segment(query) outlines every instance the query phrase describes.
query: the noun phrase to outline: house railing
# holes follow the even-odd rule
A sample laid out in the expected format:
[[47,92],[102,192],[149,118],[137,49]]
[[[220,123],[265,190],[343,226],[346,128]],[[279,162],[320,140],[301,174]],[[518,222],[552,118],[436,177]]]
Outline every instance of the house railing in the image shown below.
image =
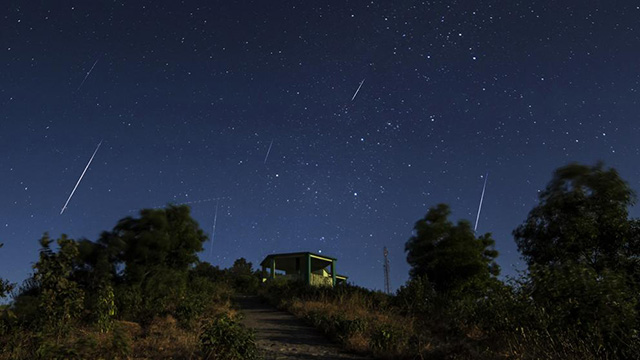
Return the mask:
[[[317,274],[311,273],[310,284],[316,286],[332,286],[333,281],[331,276],[325,276]],[[277,274],[274,276],[278,279],[284,279],[294,281],[304,280],[304,275],[298,274]],[[267,273],[266,277],[263,277],[263,281],[267,281],[269,276]]]

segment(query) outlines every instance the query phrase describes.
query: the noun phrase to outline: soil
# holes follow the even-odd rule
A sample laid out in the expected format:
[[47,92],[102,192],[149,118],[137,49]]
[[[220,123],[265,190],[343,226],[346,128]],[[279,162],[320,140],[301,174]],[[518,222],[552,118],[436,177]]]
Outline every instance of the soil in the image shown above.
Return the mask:
[[351,360],[370,359],[359,355],[349,353],[325,337],[321,332],[286,312],[277,309],[268,304],[262,302],[257,296],[245,296],[236,299],[244,316],[243,322],[246,327],[253,328],[256,332],[256,342],[265,360],[278,359],[313,359],[342,360],[347,359]]

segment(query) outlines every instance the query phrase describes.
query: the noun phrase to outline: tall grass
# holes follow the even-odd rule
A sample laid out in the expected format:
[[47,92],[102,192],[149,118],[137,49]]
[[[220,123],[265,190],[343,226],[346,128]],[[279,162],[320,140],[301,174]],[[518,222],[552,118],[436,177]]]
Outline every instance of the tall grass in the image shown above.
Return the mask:
[[[222,282],[212,283],[200,283],[196,292],[183,299],[178,307],[170,311],[162,312],[151,319],[138,322],[134,319],[115,318],[109,331],[104,331],[100,324],[86,320],[90,314],[83,318],[75,319],[68,327],[69,331],[62,336],[56,336],[27,321],[11,312],[9,307],[5,307],[0,315],[0,360],[27,359],[166,359],[197,359],[206,358],[212,353],[209,344],[215,344],[215,349],[223,352],[215,359],[234,359],[225,355],[237,350],[238,342],[229,341],[237,338],[242,340],[241,349],[253,344],[252,333],[241,326],[237,321],[239,315],[232,306],[231,299],[234,290],[228,285]],[[235,330],[233,335],[218,339],[211,337],[212,329],[220,329],[219,318],[226,319],[223,328]],[[203,344],[203,334],[208,334],[207,342]],[[128,314],[125,310],[120,314]]]
[[[331,287],[311,287],[302,283],[273,281],[265,285],[259,292],[266,300],[304,320],[316,327],[351,351],[368,354],[381,359],[601,359],[620,359],[619,352],[604,348],[599,342],[597,334],[591,336],[578,332],[570,327],[561,329],[550,327],[551,322],[546,310],[508,286],[498,284],[483,294],[473,294],[470,288],[465,296],[458,294],[437,294],[419,281],[410,282],[407,286],[402,287],[396,295],[388,295],[349,285]],[[633,354],[634,348],[630,345],[625,354]]]

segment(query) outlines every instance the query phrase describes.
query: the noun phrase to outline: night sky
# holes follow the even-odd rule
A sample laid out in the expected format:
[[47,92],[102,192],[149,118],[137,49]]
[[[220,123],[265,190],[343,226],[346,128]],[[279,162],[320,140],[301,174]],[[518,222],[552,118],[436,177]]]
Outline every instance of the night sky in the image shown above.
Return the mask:
[[[200,255],[201,259],[226,268],[241,256],[256,264],[272,252],[313,251],[338,258],[338,272],[349,276],[352,283],[374,289],[383,289],[383,246],[389,247],[392,289],[402,285],[409,276],[404,247],[415,222],[440,201],[451,205],[454,219],[475,220],[486,172],[490,173],[477,232],[493,232],[504,276],[524,268],[511,233],[537,202],[538,191],[545,187],[554,169],[573,161],[592,164],[599,160],[616,168],[635,190],[640,190],[639,152],[640,10],[636,1],[448,1],[412,2],[218,1],[7,1],[0,4],[0,243],[0,276],[19,283],[31,273],[43,233],[96,240],[100,233],[141,208],[187,203],[204,231],[211,235],[217,207],[215,237]],[[99,142],[103,142],[63,214],[61,210]]]

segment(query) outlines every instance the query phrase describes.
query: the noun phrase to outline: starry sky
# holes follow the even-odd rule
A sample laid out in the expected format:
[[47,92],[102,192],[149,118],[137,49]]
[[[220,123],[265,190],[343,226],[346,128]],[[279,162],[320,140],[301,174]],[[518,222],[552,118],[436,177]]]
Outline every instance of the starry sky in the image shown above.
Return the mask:
[[[409,278],[404,245],[412,233],[413,224],[432,206],[444,201],[452,206],[452,219],[475,220],[485,175],[489,175],[477,232],[493,232],[504,276],[523,268],[511,231],[524,220],[556,168],[573,161],[592,164],[599,160],[616,168],[635,190],[640,190],[639,152],[640,8],[635,1],[239,1],[9,1],[0,4],[0,243],[0,276],[18,282],[28,277],[38,256],[38,240],[43,233],[93,239],[141,208],[187,203],[204,231],[215,236],[200,255],[201,259],[226,268],[241,256],[256,264],[272,252],[314,251],[338,258],[338,272],[349,276],[352,283],[374,289],[383,289],[383,245],[390,250],[391,288],[400,286]],[[63,214],[61,209],[101,140],[102,144]]]

